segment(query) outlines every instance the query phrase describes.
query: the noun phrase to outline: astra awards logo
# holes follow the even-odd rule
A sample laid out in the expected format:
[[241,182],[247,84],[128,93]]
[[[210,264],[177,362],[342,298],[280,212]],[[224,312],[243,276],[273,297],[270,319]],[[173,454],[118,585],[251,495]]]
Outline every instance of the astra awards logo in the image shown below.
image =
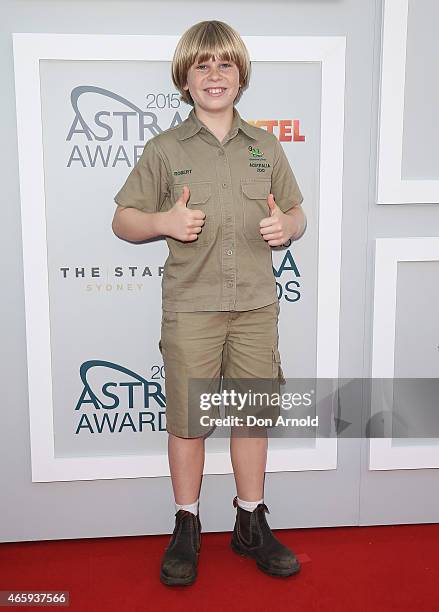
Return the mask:
[[[273,264],[273,272],[276,280],[277,294],[279,300],[284,300],[291,303],[299,301],[301,297],[300,286],[300,281],[298,280],[301,276],[300,272],[292,253],[288,247],[278,268]],[[291,246],[291,240],[288,241],[288,246]]]
[[[179,112],[175,111],[170,124],[163,129],[158,122],[158,116],[155,112],[145,111],[127,99],[109,90],[95,86],[77,86],[71,90],[71,103],[74,113],[74,117],[67,134],[67,142],[80,138],[81,144],[74,144],[69,153],[67,168],[73,164],[85,167],[113,167],[121,163],[129,167],[136,164],[142,153],[146,140],[162,132],[166,129],[177,126],[183,121]],[[88,123],[79,109],[79,100],[82,94],[97,94],[114,104],[113,100],[121,104],[121,110],[97,110]],[[156,107],[160,110],[166,107],[171,108],[177,108],[180,104],[177,93],[155,95]],[[129,152],[126,142],[136,140],[143,144],[135,145]],[[163,96],[165,104],[159,107],[159,96]],[[116,145],[109,143],[112,139],[122,143]],[[148,103],[148,108],[153,107],[153,100]],[[82,144],[84,139],[91,144]]]
[[151,367],[151,379],[149,380],[127,368],[109,361],[97,360],[90,360],[83,363],[80,368],[80,378],[83,384],[83,388],[75,408],[78,416],[76,424],[75,434],[95,434],[110,433],[115,434],[127,431],[135,433],[141,433],[145,430],[154,432],[166,430],[165,421],[165,413],[166,399],[162,388],[163,374],[163,366],[155,365]]

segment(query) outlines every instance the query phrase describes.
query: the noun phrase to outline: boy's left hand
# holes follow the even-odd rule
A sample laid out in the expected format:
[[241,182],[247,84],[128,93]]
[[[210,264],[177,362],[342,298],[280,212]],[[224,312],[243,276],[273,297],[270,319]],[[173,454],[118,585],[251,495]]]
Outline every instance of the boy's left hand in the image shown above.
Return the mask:
[[268,204],[270,216],[262,219],[259,225],[262,237],[267,241],[270,246],[280,246],[287,242],[299,229],[297,221],[291,216],[286,214],[276,205],[273,194],[271,192],[268,196]]

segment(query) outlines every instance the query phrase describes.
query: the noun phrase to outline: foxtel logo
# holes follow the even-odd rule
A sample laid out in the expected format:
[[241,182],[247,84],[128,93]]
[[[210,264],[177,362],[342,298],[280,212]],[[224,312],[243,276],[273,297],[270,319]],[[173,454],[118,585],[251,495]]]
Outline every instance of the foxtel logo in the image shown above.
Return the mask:
[[263,120],[246,120],[248,123],[260,128],[265,129],[269,133],[276,135],[278,131],[278,140],[281,142],[305,142],[305,136],[300,134],[300,129],[299,120],[284,119],[272,120],[265,119]]

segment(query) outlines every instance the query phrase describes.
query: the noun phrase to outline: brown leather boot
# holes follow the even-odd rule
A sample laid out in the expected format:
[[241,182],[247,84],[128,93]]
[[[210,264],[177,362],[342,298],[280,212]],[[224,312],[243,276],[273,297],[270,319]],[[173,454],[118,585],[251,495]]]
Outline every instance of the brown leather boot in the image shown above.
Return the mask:
[[193,583],[197,576],[197,572],[198,560],[201,542],[201,525],[199,517],[188,511],[181,509],[175,514],[176,520],[175,527],[169,543],[164,554],[161,565],[160,580],[167,585],[188,585]]
[[259,504],[253,512],[247,511],[238,506],[236,496],[233,501],[233,505],[238,509],[230,547],[238,554],[254,558],[259,569],[270,575],[277,576],[290,576],[298,572],[301,566],[293,551],[282,544],[273,534],[265,518],[265,513],[270,511],[264,503]]

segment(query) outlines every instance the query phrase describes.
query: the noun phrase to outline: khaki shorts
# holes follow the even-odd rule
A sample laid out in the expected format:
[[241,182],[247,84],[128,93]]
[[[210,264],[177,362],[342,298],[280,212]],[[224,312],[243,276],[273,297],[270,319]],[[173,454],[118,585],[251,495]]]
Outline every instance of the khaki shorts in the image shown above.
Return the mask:
[[[214,393],[220,392],[221,379],[233,381],[230,388],[261,389],[258,384],[263,383],[263,389],[279,394],[279,383],[284,382],[278,345],[278,329],[279,301],[250,311],[213,311],[179,312],[163,311],[159,347],[163,357],[165,376],[166,404],[166,428],[168,432],[183,438],[202,437],[212,432],[215,427],[200,424],[200,415],[216,418],[221,416],[217,405],[201,412],[198,382],[202,381],[202,390]],[[231,413],[226,407],[224,416]],[[267,416],[267,412],[261,412],[261,416]],[[257,410],[253,406],[251,414]],[[268,410],[273,411],[271,404]]]

